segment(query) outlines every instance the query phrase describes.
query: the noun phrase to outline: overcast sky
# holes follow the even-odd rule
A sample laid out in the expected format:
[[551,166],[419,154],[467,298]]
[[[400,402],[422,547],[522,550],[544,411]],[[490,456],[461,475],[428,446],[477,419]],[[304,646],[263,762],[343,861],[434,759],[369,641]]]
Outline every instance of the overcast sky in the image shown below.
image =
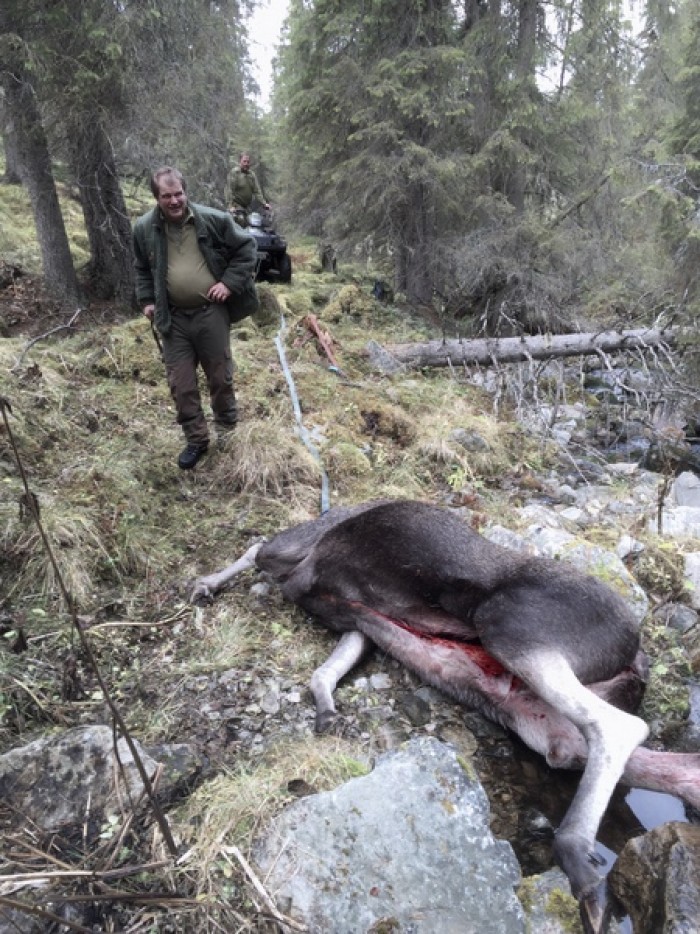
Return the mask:
[[260,100],[263,107],[267,107],[271,91],[272,76],[271,63],[279,43],[280,31],[288,10],[288,0],[261,0],[249,22],[250,52],[253,62],[256,80],[260,86],[261,94]]
[[[260,0],[249,22],[250,50],[255,76],[261,90],[259,103],[267,109],[272,88],[272,75],[271,64],[279,42],[281,28],[288,11],[288,0]],[[641,6],[640,0],[624,0],[624,9],[627,16],[631,19],[634,31],[638,32],[641,27],[639,11]]]

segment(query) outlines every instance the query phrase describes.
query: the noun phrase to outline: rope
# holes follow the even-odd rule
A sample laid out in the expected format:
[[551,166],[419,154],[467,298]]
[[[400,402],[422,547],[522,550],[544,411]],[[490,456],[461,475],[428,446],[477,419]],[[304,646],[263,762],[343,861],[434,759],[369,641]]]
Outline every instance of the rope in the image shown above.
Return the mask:
[[309,433],[304,425],[298,396],[291,371],[288,364],[282,340],[282,336],[286,329],[286,323],[284,315],[280,314],[280,328],[275,338],[275,344],[289,391],[295,418],[301,440],[319,465],[321,473],[321,514],[327,512],[330,507],[330,499],[329,480],[322,463],[320,453],[312,441]]

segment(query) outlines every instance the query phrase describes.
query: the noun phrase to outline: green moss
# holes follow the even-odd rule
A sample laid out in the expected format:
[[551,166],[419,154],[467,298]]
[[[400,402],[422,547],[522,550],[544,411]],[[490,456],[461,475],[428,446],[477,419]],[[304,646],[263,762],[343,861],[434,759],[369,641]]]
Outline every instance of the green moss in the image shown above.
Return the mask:
[[644,551],[635,559],[634,572],[639,583],[649,594],[653,594],[663,600],[679,600],[685,595],[685,577],[683,556],[676,541],[671,542],[654,539],[646,540]]
[[689,697],[687,683],[691,673],[688,657],[681,645],[679,633],[659,621],[651,618],[646,620],[642,630],[642,647],[649,657],[650,663],[649,679],[641,710],[641,716],[651,724],[663,722],[665,730],[672,730],[687,718],[689,709]]
[[479,781],[478,776],[473,764],[471,761],[466,759],[462,756],[457,756],[457,760],[460,766],[466,774],[470,781]]
[[578,934],[581,930],[581,923],[578,903],[572,895],[560,889],[554,889],[549,894],[546,904],[547,912],[556,917],[560,922],[566,931],[572,934]]
[[[518,889],[517,894],[527,916],[527,928],[528,934],[539,934],[539,926],[535,928],[534,923],[540,924],[539,917],[535,923],[531,917],[536,911],[538,915],[543,911],[550,917],[556,919],[567,934],[581,934],[582,930],[578,904],[574,897],[568,892],[556,886],[547,891],[543,891],[539,883],[540,877],[534,876],[523,879]],[[538,909],[539,902],[546,896],[543,909]]]

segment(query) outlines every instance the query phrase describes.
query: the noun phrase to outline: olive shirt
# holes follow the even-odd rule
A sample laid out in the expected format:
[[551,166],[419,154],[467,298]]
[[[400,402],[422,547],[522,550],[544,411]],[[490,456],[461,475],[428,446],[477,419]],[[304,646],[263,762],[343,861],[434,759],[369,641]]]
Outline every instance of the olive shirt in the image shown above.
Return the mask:
[[[259,303],[254,283],[256,260],[256,242],[252,236],[235,224],[229,213],[197,204],[190,204],[188,216],[196,234],[196,243],[215,282],[222,281],[232,293],[227,305],[231,322],[237,321],[258,310]],[[168,293],[168,252],[167,223],[158,205],[135,222],[133,233],[137,300],[142,308],[149,304],[155,304],[154,324],[160,333],[167,334],[171,328],[171,306],[173,302]]]
[[245,172],[239,167],[232,172],[229,181],[229,199],[228,203],[239,205],[247,210],[250,206],[254,197],[264,204],[266,200],[256,176],[252,169]]
[[170,303],[177,308],[192,309],[207,302],[207,294],[216,281],[209,269],[198,245],[193,217],[190,213],[182,225],[166,222],[165,228],[166,232],[168,264],[167,273],[167,291]]

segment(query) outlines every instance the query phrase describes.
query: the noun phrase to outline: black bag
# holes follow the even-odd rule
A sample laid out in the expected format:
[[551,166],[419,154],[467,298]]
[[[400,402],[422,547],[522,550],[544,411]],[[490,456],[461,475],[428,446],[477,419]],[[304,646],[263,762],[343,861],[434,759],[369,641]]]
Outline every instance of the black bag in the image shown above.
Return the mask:
[[255,314],[260,308],[260,301],[256,286],[251,276],[251,278],[240,295],[232,295],[228,301],[227,305],[229,313],[229,319],[231,324],[236,323],[251,315]]

